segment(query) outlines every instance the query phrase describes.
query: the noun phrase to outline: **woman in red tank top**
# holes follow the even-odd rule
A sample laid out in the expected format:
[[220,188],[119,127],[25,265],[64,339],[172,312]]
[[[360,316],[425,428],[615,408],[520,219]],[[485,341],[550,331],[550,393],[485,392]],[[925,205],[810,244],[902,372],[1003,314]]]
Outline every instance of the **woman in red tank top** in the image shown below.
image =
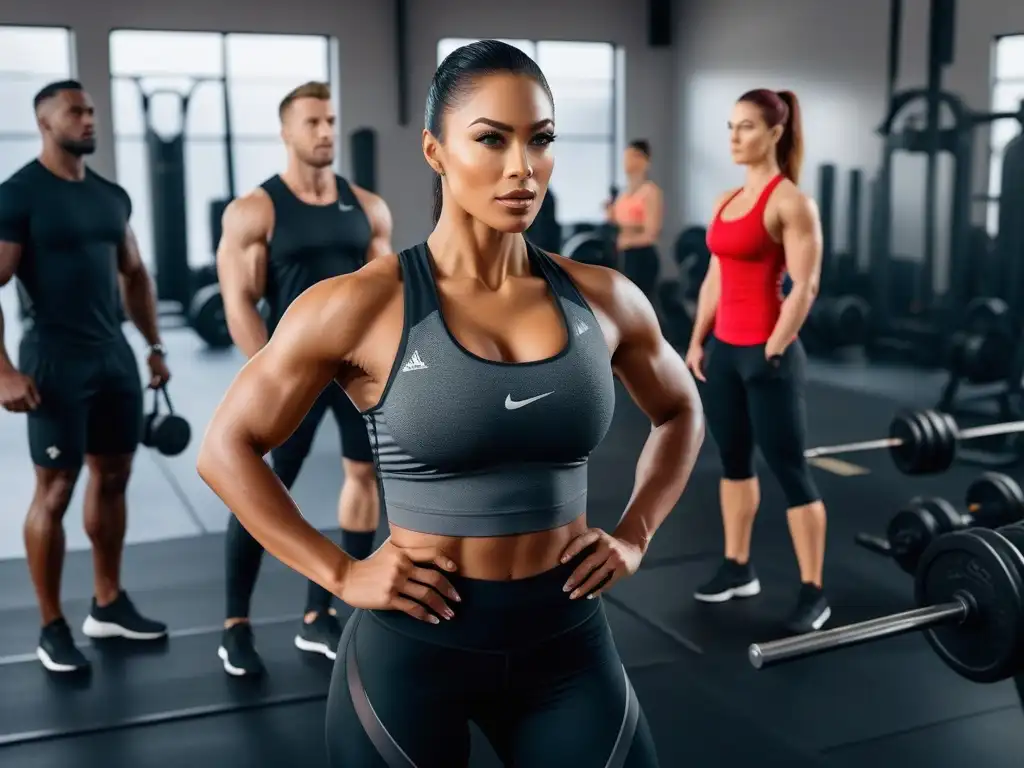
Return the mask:
[[[744,185],[719,197],[707,237],[712,260],[700,290],[687,364],[701,383],[708,426],[718,446],[723,467],[720,495],[725,536],[725,560],[714,577],[696,591],[696,599],[710,603],[759,594],[760,584],[750,560],[751,531],[760,499],[760,488],[753,464],[754,446],[758,447],[786,497],[789,526],[803,584],[786,626],[795,633],[820,629],[832,613],[821,589],[826,525],[825,509],[805,459],[805,355],[797,336],[817,293],[822,254],[819,216],[815,204],[797,188],[803,149],[798,99],[792,93],[760,89],[745,93],[735,105],[729,127],[733,160],[747,169]],[[789,295],[783,300],[780,282],[787,272],[793,284]]]

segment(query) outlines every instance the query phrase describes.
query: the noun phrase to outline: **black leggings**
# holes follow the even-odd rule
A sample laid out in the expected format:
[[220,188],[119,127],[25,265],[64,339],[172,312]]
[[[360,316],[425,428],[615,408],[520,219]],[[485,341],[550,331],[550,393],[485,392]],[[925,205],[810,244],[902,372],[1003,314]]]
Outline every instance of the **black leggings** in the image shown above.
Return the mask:
[[[294,433],[280,446],[271,452],[271,464],[277,477],[288,490],[293,486],[310,451],[319,425],[328,411],[333,412],[342,440],[342,456],[354,461],[372,461],[372,454],[365,424],[355,407],[341,388],[332,384],[320,396]],[[252,596],[262,561],[264,548],[241,524],[233,514],[229,519],[225,542],[226,554],[226,618],[248,618]],[[355,559],[365,559],[372,551],[375,532],[341,530],[341,544],[343,550]],[[313,581],[308,581],[305,612],[327,612],[333,601],[332,594]]]
[[789,508],[803,506],[821,499],[804,456],[806,437],[806,355],[799,341],[794,341],[787,349],[778,368],[772,367],[764,357],[765,345],[735,346],[711,337],[706,345],[703,369],[707,382],[701,389],[708,427],[718,447],[725,479],[742,480],[754,477],[753,456],[755,443],[760,447],[763,457],[782,488]]
[[653,299],[660,270],[660,258],[655,247],[651,246],[624,249],[622,253],[623,265],[623,273],[636,284],[649,299]]
[[647,723],[614,645],[600,599],[570,601],[561,588],[585,553],[569,564],[527,579],[508,582],[472,580],[446,574],[463,600],[449,602],[456,616],[435,626],[396,612],[356,611],[347,622],[338,650],[325,714],[329,763],[334,768],[466,768],[469,758],[469,721],[477,723],[506,767],[549,768],[657,768],[658,761]]

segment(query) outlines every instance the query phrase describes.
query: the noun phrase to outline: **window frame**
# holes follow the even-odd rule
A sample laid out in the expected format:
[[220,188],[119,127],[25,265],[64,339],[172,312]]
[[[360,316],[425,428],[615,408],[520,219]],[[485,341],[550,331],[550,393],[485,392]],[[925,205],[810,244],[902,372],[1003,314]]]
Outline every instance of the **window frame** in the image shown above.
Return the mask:
[[[67,34],[68,56],[69,65],[67,79],[78,79],[78,66],[75,30],[71,26],[64,24],[43,23],[39,24],[0,24],[0,30],[62,30]],[[0,131],[0,143],[4,140],[19,141],[28,141],[40,139],[38,131],[23,132],[13,131]],[[0,70],[0,79],[7,79],[13,76],[22,76],[28,73]]]
[[[990,235],[995,236],[998,231],[999,208],[1002,189],[995,193],[995,186],[1000,179],[992,172],[997,161],[1001,174],[1002,156],[1005,145],[996,146],[995,140],[996,126],[994,122],[989,127],[986,158],[987,162],[986,170],[987,184],[985,199],[985,222]],[[1012,76],[1001,76],[998,67],[998,50],[1001,43],[1008,38],[1024,38],[1024,32],[999,33],[993,37],[990,53],[989,101],[991,110],[995,109],[996,90],[1001,86],[1009,84],[1024,84],[1024,75]]]

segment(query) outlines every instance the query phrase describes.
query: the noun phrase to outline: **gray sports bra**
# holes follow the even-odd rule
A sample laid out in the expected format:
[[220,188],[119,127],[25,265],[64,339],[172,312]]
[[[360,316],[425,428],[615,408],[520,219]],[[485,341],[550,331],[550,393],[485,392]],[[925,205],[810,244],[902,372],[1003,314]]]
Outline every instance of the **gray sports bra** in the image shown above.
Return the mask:
[[567,274],[550,256],[527,244],[532,270],[546,280],[561,310],[569,338],[561,353],[543,360],[514,364],[483,359],[464,349],[449,331],[442,316],[428,248],[423,243],[398,254],[404,282],[404,326],[399,350],[379,403],[364,412],[388,521],[417,532],[459,537],[493,537],[553,529],[571,522],[586,511],[588,455],[600,444],[612,421],[615,399],[614,382],[607,345],[592,310]]

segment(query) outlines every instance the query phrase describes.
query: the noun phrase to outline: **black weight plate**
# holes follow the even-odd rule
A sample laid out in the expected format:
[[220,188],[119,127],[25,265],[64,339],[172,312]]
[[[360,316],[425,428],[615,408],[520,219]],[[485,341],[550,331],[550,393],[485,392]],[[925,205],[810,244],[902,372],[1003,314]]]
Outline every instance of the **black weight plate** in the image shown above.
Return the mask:
[[953,466],[956,456],[958,440],[958,426],[951,415],[931,409],[922,412],[928,419],[933,429],[934,441],[932,445],[932,458],[931,473],[936,474],[946,472]]
[[683,230],[675,240],[674,252],[677,264],[681,265],[693,257],[698,263],[710,261],[710,254],[707,247],[707,229],[702,226],[692,226]]
[[1005,538],[1024,556],[1024,525],[1020,524],[1012,524],[997,529],[997,532]]
[[917,497],[911,500],[906,507],[895,514],[887,526],[886,536],[890,547],[890,554],[895,563],[905,572],[912,575],[916,572],[922,554],[933,541],[943,534],[948,533],[962,526],[958,524],[960,516],[949,502],[940,498]]
[[927,629],[925,635],[933,650],[948,667],[964,678],[979,683],[992,683],[1006,679],[1022,671],[1021,656],[1024,652],[1024,565],[1021,553],[1001,535],[988,529],[974,528],[940,537],[924,552],[915,581],[915,595],[918,605],[925,606],[955,601],[958,594],[970,594],[975,609],[965,622]]
[[197,291],[194,295],[189,308],[189,322],[191,327],[208,346],[215,349],[222,349],[230,347],[233,343],[229,333],[219,284],[211,284]]
[[969,485],[965,495],[965,503],[968,512],[974,519],[976,525],[989,528],[996,528],[1014,523],[1024,518],[1024,501],[1021,497],[1021,489],[1013,479],[1004,474],[995,472],[986,472]]
[[868,324],[869,304],[862,298],[853,294],[837,297],[835,301],[835,338],[840,346],[850,346],[863,344],[866,338]]
[[606,242],[600,234],[593,232],[585,232],[574,236],[568,240],[563,249],[563,255],[567,258],[584,263],[594,265],[606,265],[608,261],[608,250]]
[[963,328],[969,333],[984,334],[994,331],[999,332],[1005,328],[1010,315],[1009,305],[999,297],[978,297],[969,301],[965,308]]
[[901,440],[903,444],[890,448],[890,454],[894,464],[901,473],[911,475],[934,474],[935,455],[936,451],[934,428],[928,414],[922,411],[899,411],[890,425],[890,436]]

